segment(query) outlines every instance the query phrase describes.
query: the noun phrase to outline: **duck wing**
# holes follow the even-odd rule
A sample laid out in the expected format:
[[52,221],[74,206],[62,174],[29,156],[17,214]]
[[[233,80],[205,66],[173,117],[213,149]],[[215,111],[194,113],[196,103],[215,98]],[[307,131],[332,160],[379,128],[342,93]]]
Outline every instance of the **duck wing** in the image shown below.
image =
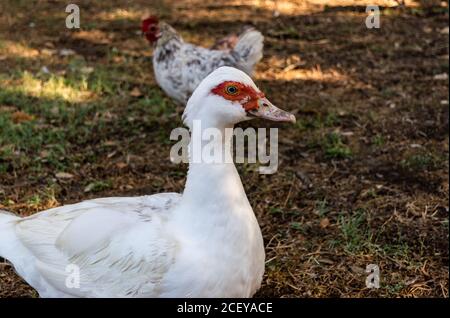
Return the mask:
[[39,286],[34,286],[43,297],[48,290],[57,291],[57,296],[78,297],[157,297],[159,293],[159,284],[173,262],[178,243],[167,227],[167,221],[171,215],[171,211],[181,198],[180,194],[168,193],[148,196],[129,198],[106,198],[86,201],[49,210],[18,221],[15,227],[15,232],[19,240],[33,256],[32,263],[34,275],[41,275],[40,279],[33,278],[32,281],[40,281]]

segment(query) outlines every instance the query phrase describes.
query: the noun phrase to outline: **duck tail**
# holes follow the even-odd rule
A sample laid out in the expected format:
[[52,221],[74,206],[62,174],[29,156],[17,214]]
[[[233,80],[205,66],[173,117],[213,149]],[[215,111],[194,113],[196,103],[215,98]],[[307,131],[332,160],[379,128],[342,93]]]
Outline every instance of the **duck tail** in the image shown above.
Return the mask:
[[14,244],[16,240],[16,236],[14,232],[14,225],[15,221],[19,220],[20,218],[11,213],[1,210],[0,211],[0,256],[7,259],[9,252]]

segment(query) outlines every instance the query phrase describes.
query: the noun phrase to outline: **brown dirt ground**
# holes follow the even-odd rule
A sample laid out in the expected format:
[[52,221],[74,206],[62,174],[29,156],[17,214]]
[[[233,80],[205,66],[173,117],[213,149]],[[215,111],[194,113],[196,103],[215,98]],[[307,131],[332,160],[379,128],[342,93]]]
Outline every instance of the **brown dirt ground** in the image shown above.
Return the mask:
[[[0,112],[9,112],[16,128],[35,118],[33,126],[40,135],[44,129],[64,130],[67,123],[26,105],[45,105],[55,102],[52,98],[23,93],[5,97],[17,83],[16,73],[26,71],[36,75],[43,65],[63,76],[72,59],[48,51],[63,48],[72,49],[90,66],[114,70],[116,75],[111,79],[113,91],[101,90],[69,104],[87,110],[80,130],[64,135],[62,156],[58,157],[64,166],[46,159],[53,143],[42,141],[37,148],[17,147],[3,135],[0,147],[12,146],[14,151],[0,159],[0,207],[26,216],[47,208],[96,197],[150,194],[165,191],[183,191],[186,167],[170,163],[168,137],[172,128],[181,125],[179,118],[182,110],[162,95],[155,84],[151,64],[151,50],[137,32],[141,17],[148,12],[156,13],[182,33],[185,39],[198,44],[209,45],[216,39],[247,24],[253,25],[265,35],[264,58],[257,68],[255,80],[273,102],[295,113],[299,121],[297,125],[280,125],[280,167],[275,175],[259,175],[251,165],[238,167],[250,201],[260,223],[265,240],[267,257],[266,274],[258,297],[448,297],[449,269],[448,190],[448,80],[437,75],[448,73],[448,3],[436,1],[406,2],[406,6],[396,6],[394,1],[369,1],[382,5],[381,28],[368,30],[364,23],[366,17],[364,1],[287,1],[175,1],[81,1],[82,30],[74,31],[63,28],[65,1],[2,1],[0,5],[0,71],[2,82],[0,89]],[[37,297],[36,293],[15,275],[9,264],[0,262],[0,297]],[[381,273],[381,289],[366,289],[364,268],[371,263],[379,265]],[[170,111],[153,111],[141,106],[146,94],[156,94]],[[103,180],[93,191],[85,192],[86,183]],[[56,178],[59,169],[73,175],[69,178]],[[89,109],[103,103],[104,107],[91,113]],[[265,123],[255,121],[254,126],[264,127]],[[18,115],[19,110],[33,117]]]

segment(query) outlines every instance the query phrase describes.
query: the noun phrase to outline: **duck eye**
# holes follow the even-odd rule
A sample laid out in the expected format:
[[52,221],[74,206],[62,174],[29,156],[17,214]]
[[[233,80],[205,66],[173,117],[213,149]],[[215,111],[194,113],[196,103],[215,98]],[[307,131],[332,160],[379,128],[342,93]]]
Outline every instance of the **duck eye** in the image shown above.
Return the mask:
[[238,88],[236,86],[232,85],[228,86],[226,88],[226,93],[230,95],[236,95],[238,92]]

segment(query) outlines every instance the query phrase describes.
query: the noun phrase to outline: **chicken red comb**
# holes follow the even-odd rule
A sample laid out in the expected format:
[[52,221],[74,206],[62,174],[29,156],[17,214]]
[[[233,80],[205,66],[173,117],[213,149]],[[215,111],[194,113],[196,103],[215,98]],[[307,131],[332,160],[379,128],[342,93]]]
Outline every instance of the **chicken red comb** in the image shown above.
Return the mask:
[[155,16],[151,16],[147,18],[143,20],[142,19],[141,28],[142,32],[145,33],[148,31],[148,27],[153,24],[157,24],[159,23],[159,19]]

